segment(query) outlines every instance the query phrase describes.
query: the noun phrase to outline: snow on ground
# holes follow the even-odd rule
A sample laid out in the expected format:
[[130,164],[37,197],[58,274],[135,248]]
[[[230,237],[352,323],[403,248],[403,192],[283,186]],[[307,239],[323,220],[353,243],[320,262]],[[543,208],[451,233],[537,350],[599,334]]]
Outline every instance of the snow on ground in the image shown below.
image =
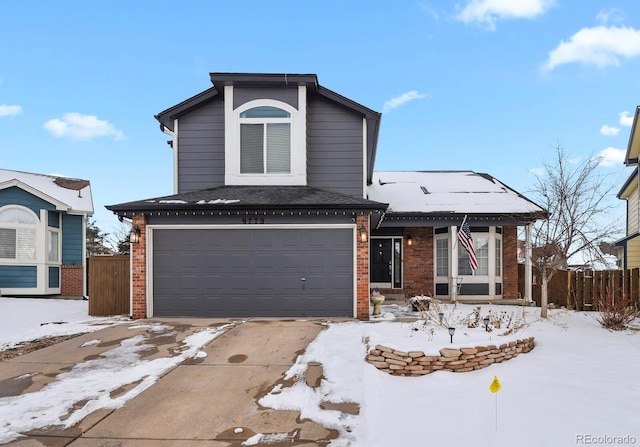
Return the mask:
[[[443,347],[467,347],[504,342],[508,338],[497,336],[498,331],[487,334],[483,328],[467,329],[462,316],[471,315],[475,306],[458,305],[457,331],[452,345],[446,329],[416,329],[416,323],[394,321],[394,316],[388,312],[375,323],[350,322],[331,325],[317,337],[286,375],[291,377],[303,375],[309,362],[322,362],[325,378],[318,389],[309,388],[302,379],[289,388],[278,387],[259,402],[267,407],[300,410],[302,418],[308,418],[338,430],[342,434],[331,446],[451,445],[508,446],[532,447],[594,444],[607,445],[640,443],[640,388],[637,384],[640,371],[640,331],[613,332],[602,328],[596,320],[598,314],[551,309],[547,322],[539,318],[539,309],[504,306],[482,306],[482,316],[489,311],[521,314],[524,308],[529,326],[516,334],[516,338],[535,336],[536,346],[531,352],[481,370],[462,373],[439,371],[420,377],[393,377],[364,362],[368,346],[382,344],[405,351],[418,350],[436,352]],[[320,409],[320,402],[357,402],[360,406],[359,416]],[[498,393],[492,394],[489,389],[495,375],[503,386]],[[382,306],[387,309],[406,314],[408,310]]]
[[[640,388],[637,384],[640,371],[640,332],[636,330],[615,332],[603,329],[597,321],[598,313],[551,310],[547,321],[539,319],[539,309],[505,306],[482,306],[481,315],[489,313],[520,316],[524,310],[528,326],[513,336],[500,336],[506,329],[486,333],[483,328],[467,329],[467,320],[476,306],[461,305],[444,309],[444,318],[457,328],[452,345],[446,329],[437,328],[434,323],[406,322],[403,317],[414,316],[405,306],[383,306],[384,315],[371,322],[333,323],[315,339],[288,372],[286,377],[303,376],[309,362],[322,363],[325,377],[318,388],[309,388],[302,379],[289,388],[278,386],[259,402],[266,407],[300,410],[302,419],[308,418],[339,431],[340,436],[330,446],[453,445],[539,447],[573,445],[640,445]],[[191,336],[179,356],[146,360],[139,358],[146,345],[138,336],[130,338],[101,358],[79,364],[39,391],[20,396],[0,398],[0,441],[14,438],[20,432],[51,424],[71,425],[96,409],[118,407],[156,381],[163,371],[199,353],[201,347],[220,334],[208,328]],[[491,344],[534,335],[536,342],[534,351],[478,371],[459,373],[440,371],[421,377],[393,377],[364,362],[368,347],[383,344],[406,351],[413,350],[435,353],[442,347],[459,347]],[[76,328],[80,332],[96,329],[107,322],[87,317],[86,301],[74,301],[10,299],[2,298],[0,302],[0,347],[46,335],[58,335]],[[319,408],[322,402],[359,404],[359,415]],[[259,434],[247,440],[246,445],[260,445],[278,434]],[[137,381],[138,385],[122,395],[111,399],[109,391]],[[488,389],[496,375],[503,388],[494,395]],[[82,400],[87,404],[70,412],[69,406]],[[65,321],[64,325],[42,323]],[[164,330],[160,324],[154,331]]]
[[[146,350],[154,346],[145,342],[145,335],[136,335],[121,341],[120,345],[105,352],[95,359],[76,364],[71,370],[58,375],[54,381],[37,391],[14,396],[0,398],[0,444],[16,439],[23,433],[52,425],[70,427],[94,411],[104,408],[118,408],[153,384],[166,372],[189,358],[201,356],[201,348],[222,333],[228,327],[222,326],[214,329],[206,328],[187,336],[176,350],[174,356],[151,359],[142,359]],[[113,319],[94,319],[87,316],[87,302],[41,299],[17,299],[1,298],[0,303],[0,347],[9,347],[17,343],[48,335],[57,335],[91,331],[123,320]],[[148,326],[149,331],[158,335],[172,335],[173,328],[159,323],[130,324],[131,329]],[[42,324],[61,321],[65,324]],[[96,340],[82,345],[87,346],[95,344]],[[115,392],[122,389],[128,390],[121,394]]]
[[13,298],[1,297],[0,302],[0,350],[5,350],[12,347],[21,342],[34,340],[46,336],[68,335],[95,331],[113,324],[124,321],[122,318],[105,318],[88,316],[88,301],[79,300]]

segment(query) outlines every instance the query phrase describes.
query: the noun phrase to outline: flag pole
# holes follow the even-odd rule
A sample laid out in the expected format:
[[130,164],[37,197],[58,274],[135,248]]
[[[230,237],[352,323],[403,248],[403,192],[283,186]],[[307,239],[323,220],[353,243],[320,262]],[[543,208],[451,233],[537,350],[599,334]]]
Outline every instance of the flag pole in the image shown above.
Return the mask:
[[[453,248],[455,248],[456,247],[458,242],[456,236],[453,241]],[[463,221],[461,225],[460,224],[460,229],[463,226],[467,219],[467,215],[465,215],[463,219]]]

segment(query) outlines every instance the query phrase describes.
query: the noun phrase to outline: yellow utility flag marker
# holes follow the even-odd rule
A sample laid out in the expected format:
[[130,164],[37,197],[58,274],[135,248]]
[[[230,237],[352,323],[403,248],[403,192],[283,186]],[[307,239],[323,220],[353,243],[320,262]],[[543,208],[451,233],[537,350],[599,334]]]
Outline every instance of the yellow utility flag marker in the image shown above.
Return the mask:
[[502,388],[502,386],[497,376],[494,376],[494,378],[489,388],[491,392],[491,393],[495,394],[495,429],[497,432],[498,428],[498,396],[497,392]]
[[497,393],[502,387],[500,382],[497,376],[494,376],[493,382],[491,384],[489,388],[492,393]]

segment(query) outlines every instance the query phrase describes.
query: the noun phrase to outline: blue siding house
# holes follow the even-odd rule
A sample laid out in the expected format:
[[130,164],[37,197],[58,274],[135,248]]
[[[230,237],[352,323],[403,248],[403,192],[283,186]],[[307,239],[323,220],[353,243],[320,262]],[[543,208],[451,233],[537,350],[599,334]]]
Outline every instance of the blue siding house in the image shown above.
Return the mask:
[[82,296],[86,294],[85,273],[86,268],[85,245],[87,220],[93,213],[90,181],[0,169],[0,293],[5,296],[18,295],[51,295]]

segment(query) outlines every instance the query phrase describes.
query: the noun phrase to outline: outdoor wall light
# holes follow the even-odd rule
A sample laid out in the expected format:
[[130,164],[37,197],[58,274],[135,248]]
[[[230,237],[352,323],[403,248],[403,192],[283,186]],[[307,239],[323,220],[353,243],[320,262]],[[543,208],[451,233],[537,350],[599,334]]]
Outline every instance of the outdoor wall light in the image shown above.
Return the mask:
[[367,242],[368,238],[366,227],[362,226],[359,229],[359,233],[361,242]]
[[489,316],[485,316],[487,317],[484,317],[483,322],[484,323],[486,332],[488,332],[488,325],[490,321],[490,320]]
[[407,244],[408,246],[412,246],[413,244],[413,239],[411,235],[407,235]]
[[450,327],[448,329],[448,333],[449,333],[451,340],[451,344],[453,340],[453,336],[454,334],[456,329],[454,327]]
[[130,243],[135,244],[139,243],[140,241],[141,232],[139,227],[135,226],[131,230],[129,238],[130,242]]

